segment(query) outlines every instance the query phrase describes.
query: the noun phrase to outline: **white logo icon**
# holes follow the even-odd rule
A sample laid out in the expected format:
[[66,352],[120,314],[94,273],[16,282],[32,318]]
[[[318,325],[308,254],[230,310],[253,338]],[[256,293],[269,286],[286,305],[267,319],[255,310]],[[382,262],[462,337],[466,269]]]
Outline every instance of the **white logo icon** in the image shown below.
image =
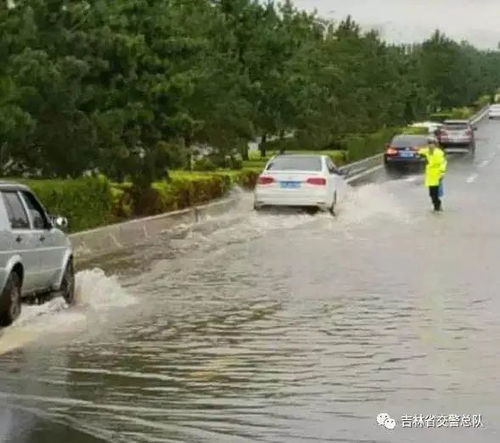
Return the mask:
[[389,416],[389,414],[385,413],[379,413],[377,417],[377,422],[379,426],[383,426],[387,429],[390,430],[394,430],[396,426],[396,421]]

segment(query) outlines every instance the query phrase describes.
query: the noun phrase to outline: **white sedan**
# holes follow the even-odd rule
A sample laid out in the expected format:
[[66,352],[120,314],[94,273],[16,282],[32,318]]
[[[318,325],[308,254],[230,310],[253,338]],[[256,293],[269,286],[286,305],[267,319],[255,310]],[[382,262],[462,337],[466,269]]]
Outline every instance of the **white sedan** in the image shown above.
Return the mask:
[[254,194],[254,208],[258,210],[264,207],[275,206],[304,207],[314,207],[334,213],[335,208],[344,191],[346,185],[341,173],[328,155],[295,155],[284,154],[273,157],[268,163],[258,179]]
[[498,104],[494,104],[492,105],[491,105],[488,113],[489,117],[489,119],[499,119],[500,117],[500,105]]

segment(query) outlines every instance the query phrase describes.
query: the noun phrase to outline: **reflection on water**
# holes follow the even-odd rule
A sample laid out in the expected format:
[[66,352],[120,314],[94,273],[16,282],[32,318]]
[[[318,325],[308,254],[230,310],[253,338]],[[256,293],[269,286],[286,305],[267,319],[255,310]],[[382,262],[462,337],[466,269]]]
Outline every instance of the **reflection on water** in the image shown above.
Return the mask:
[[[249,197],[242,196],[243,209],[191,229],[187,227],[165,235],[143,248],[112,255],[99,265],[109,274],[88,270],[79,274],[79,305],[70,311],[54,305],[35,318],[31,314],[0,338],[0,348],[8,349],[6,338],[26,335],[30,338],[0,360],[1,403],[23,408],[43,422],[65,423],[71,429],[109,442],[287,442],[332,441],[421,442],[428,434],[433,441],[478,442],[497,441],[499,366],[496,344],[500,336],[497,314],[500,305],[495,293],[500,277],[494,266],[483,265],[498,262],[498,248],[472,228],[469,212],[461,210],[452,196],[447,200],[452,208],[445,218],[427,212],[428,198],[418,180],[409,179],[365,186],[354,190],[337,217],[291,213],[253,214]],[[381,411],[397,418],[407,414],[483,414],[487,426],[482,430],[388,431],[377,426],[376,417]],[[470,210],[478,207],[478,199],[452,170],[448,181]],[[53,426],[24,441],[38,443],[47,435],[56,436],[50,441],[63,441]],[[483,223],[484,232],[492,232],[500,217],[500,209]],[[6,407],[1,422],[11,422],[17,413]],[[18,427],[31,430],[38,427],[29,422]]]

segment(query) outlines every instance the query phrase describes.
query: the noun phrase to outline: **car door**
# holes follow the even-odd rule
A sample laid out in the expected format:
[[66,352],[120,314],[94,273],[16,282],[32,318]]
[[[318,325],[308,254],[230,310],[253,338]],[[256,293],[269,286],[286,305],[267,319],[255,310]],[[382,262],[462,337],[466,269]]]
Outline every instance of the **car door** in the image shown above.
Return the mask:
[[64,234],[53,227],[46,212],[32,192],[22,190],[21,195],[30,217],[36,241],[37,251],[40,262],[40,284],[43,289],[51,289],[54,285],[58,276],[60,276],[63,264],[64,256],[67,248]]
[[10,232],[7,234],[9,238],[7,242],[13,254],[20,254],[24,270],[23,285],[23,294],[29,293],[39,289],[41,283],[40,278],[40,262],[37,250],[37,241],[36,237],[31,229],[30,220],[20,195],[18,191],[14,190],[2,191],[2,196],[10,225]]

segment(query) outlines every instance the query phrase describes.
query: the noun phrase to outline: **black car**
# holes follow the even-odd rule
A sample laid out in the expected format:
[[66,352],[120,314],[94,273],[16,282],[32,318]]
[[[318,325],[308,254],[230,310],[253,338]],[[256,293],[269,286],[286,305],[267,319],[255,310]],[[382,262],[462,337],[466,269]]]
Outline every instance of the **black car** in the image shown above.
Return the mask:
[[409,135],[403,134],[395,136],[387,146],[384,155],[384,162],[386,170],[390,171],[414,168],[421,168],[425,163],[425,159],[418,154],[418,150],[428,145],[429,135]]

